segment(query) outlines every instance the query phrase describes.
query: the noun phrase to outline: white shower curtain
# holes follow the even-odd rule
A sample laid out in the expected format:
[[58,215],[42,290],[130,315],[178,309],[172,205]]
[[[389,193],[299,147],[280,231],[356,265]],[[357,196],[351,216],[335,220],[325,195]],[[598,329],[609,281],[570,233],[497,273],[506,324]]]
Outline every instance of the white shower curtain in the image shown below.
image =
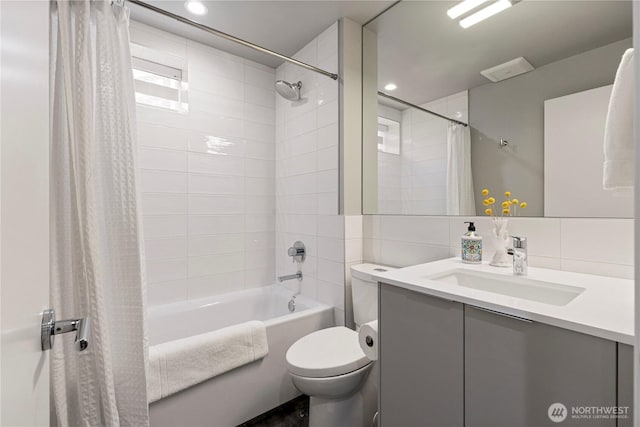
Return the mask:
[[447,135],[447,144],[448,148],[447,163],[446,199],[448,215],[461,215],[472,216],[476,214],[475,205],[471,161],[470,131],[469,127],[450,122],[448,126]]
[[142,241],[136,185],[135,150],[135,107],[128,33],[128,10],[107,0],[58,1],[52,3],[51,30],[52,110],[51,125],[51,298],[58,319],[91,316],[92,326],[88,349],[82,352],[74,350],[71,333],[57,337],[51,358],[52,380],[56,418],[60,426],[148,426],[148,410],[146,388],[146,347],[144,321],[144,280],[141,251]]

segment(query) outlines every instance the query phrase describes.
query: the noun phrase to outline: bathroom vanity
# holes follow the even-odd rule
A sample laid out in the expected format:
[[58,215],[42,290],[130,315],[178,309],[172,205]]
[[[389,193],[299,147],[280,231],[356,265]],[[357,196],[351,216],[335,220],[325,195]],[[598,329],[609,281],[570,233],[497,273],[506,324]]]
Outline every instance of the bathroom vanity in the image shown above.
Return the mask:
[[566,407],[564,426],[632,426],[631,412],[624,418],[595,416],[595,408],[632,407],[633,389],[632,361],[633,353],[633,282],[628,280],[532,268],[528,277],[513,277],[511,270],[493,268],[486,265],[468,266],[455,258],[401,269],[378,275],[380,286],[380,419],[382,427],[399,426],[537,427],[557,424],[561,415],[556,414],[554,423],[549,413],[551,404],[560,403]]

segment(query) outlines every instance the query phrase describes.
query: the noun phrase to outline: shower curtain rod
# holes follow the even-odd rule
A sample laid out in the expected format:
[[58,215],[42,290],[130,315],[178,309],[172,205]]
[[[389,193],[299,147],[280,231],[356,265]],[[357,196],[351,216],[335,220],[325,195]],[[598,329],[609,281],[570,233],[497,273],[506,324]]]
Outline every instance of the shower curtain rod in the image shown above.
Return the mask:
[[334,80],[338,79],[338,75],[327,71],[268,49],[234,36],[199,23],[159,8],[139,0],[126,0],[130,3],[137,5],[146,9],[189,25],[214,35],[266,54],[277,57],[285,61],[329,77]]
[[466,127],[468,126],[468,124],[448,117],[416,105],[393,96],[380,91],[378,91],[378,95],[383,97],[394,101],[399,103],[419,110],[438,117]]

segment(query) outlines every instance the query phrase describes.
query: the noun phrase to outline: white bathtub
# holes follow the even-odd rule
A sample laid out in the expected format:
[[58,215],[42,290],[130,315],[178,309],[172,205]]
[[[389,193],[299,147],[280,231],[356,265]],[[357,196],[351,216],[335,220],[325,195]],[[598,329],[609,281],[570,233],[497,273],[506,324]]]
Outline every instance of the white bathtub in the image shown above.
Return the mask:
[[301,296],[296,297],[296,310],[292,314],[288,309],[291,292],[276,284],[267,287],[243,291],[197,300],[154,307],[149,309],[148,326],[150,346],[218,329],[251,320],[260,320],[265,322],[268,337],[269,353],[264,359],[238,368],[151,404],[150,409],[151,426],[208,426],[219,427],[236,426],[301,394],[294,387],[287,373],[285,361],[285,354],[290,345],[301,337],[313,331],[334,326],[333,308]]

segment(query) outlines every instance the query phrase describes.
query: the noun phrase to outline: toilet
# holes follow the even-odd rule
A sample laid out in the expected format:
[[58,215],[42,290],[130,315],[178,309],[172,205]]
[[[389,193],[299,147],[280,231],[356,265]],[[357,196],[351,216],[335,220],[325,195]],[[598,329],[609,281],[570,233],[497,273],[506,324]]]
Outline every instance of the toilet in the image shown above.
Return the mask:
[[[296,388],[310,397],[309,427],[368,427],[372,426],[377,409],[377,396],[378,376],[374,361],[370,360],[362,350],[359,344],[357,331],[341,326],[316,331],[301,338],[290,346],[286,354],[286,362],[289,373]],[[362,264],[351,267],[352,283],[352,294],[354,318],[357,330],[363,324],[377,319],[378,301],[378,290],[377,281],[371,275],[392,268],[371,264]]]

